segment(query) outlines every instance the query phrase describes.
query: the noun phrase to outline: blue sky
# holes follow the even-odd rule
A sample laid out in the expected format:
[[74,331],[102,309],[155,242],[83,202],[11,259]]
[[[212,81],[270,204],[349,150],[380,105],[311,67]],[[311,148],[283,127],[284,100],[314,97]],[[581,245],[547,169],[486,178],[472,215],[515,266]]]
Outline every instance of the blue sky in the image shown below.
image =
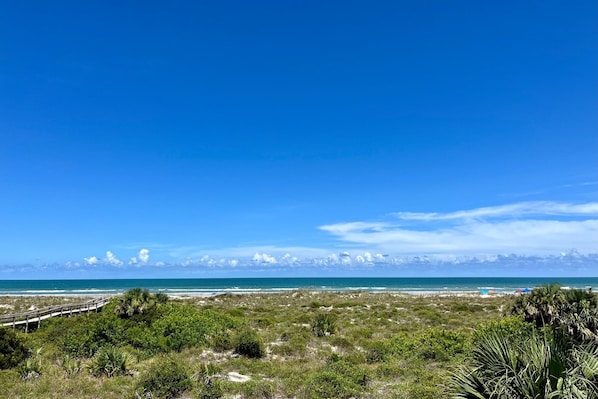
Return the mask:
[[597,2],[593,1],[506,1],[498,3],[466,1],[314,2],[39,2],[5,2],[0,7],[0,278],[241,276],[366,275],[598,275],[598,110]]

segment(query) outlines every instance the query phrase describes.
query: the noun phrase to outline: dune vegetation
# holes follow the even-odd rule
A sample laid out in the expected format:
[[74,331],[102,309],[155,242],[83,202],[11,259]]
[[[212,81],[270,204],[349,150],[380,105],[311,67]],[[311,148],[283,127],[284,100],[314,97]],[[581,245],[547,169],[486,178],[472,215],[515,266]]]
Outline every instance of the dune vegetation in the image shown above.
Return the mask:
[[[115,298],[99,312],[44,321],[40,328],[28,334],[0,327],[0,397],[17,398],[318,398],[595,398],[598,384],[598,297],[589,291],[563,290],[555,285],[540,288],[527,295],[483,297],[477,296],[422,296],[387,293],[348,292],[340,293],[299,291],[277,294],[224,295],[178,299],[137,289]],[[29,297],[26,304],[40,307],[55,303],[57,298]],[[15,307],[14,298],[3,297],[0,303]]]

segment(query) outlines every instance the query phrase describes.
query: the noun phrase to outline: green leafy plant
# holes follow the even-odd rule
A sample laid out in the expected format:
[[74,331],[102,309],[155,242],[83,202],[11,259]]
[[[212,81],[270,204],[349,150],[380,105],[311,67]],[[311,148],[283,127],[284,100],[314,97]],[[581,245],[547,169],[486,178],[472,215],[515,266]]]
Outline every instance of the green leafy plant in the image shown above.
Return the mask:
[[127,370],[128,355],[123,351],[115,347],[103,347],[98,351],[90,365],[89,370],[91,374],[97,377],[103,376],[110,377],[126,374]]
[[549,327],[555,329],[563,329],[576,343],[589,342],[598,342],[598,295],[589,291],[578,289],[564,290],[557,284],[549,284],[535,289],[529,294],[516,297],[510,312],[514,315],[522,316],[525,321],[535,324],[537,328]]
[[387,342],[383,341],[374,341],[366,344],[365,349],[365,354],[367,363],[378,363],[386,361],[388,357],[391,352],[391,350]]
[[115,310],[117,315],[123,317],[131,317],[136,314],[143,314],[143,313],[153,309],[156,305],[156,298],[146,289],[142,290],[141,288],[135,288],[126,292],[119,300]]
[[141,375],[137,384],[136,392],[139,397],[149,397],[155,399],[169,399],[177,397],[192,387],[192,381],[189,374],[189,370],[171,357],[162,357],[155,362],[151,366],[145,373]]
[[202,379],[200,383],[200,387],[198,397],[198,399],[219,399],[223,397],[223,391],[221,382],[215,378],[211,376],[207,376]]
[[423,360],[448,361],[459,355],[464,355],[469,347],[469,336],[461,331],[455,331],[436,328],[430,328],[416,334],[403,334],[391,339],[392,351],[403,356],[410,357],[414,356]]
[[336,318],[334,315],[326,313],[320,313],[315,316],[312,322],[311,327],[313,334],[319,337],[334,334],[337,330]]
[[67,354],[59,360],[59,365],[65,373],[68,379],[78,373],[82,370],[82,363],[80,359],[74,358]]
[[12,330],[4,327],[0,327],[0,369],[7,369],[15,367],[25,360],[28,355],[28,350],[23,339],[22,339]]
[[265,355],[265,351],[264,344],[255,331],[248,329],[243,329],[236,338],[235,352],[242,355],[252,358],[260,358]]
[[473,351],[470,365],[454,375],[451,384],[454,398],[539,398],[595,398],[598,391],[598,346],[582,347],[571,347],[567,337],[560,334],[545,334],[533,333],[528,339],[511,343],[503,330],[488,331],[479,339]]
[[241,394],[243,399],[274,399],[276,396],[276,384],[270,381],[258,380],[252,380],[243,384],[241,390]]
[[19,371],[22,380],[32,380],[38,378],[42,373],[42,365],[41,361],[43,348],[38,348],[35,353],[31,355],[21,367]]
[[360,397],[364,387],[362,387],[341,374],[331,371],[325,370],[312,374],[307,380],[300,397],[304,399],[346,399]]

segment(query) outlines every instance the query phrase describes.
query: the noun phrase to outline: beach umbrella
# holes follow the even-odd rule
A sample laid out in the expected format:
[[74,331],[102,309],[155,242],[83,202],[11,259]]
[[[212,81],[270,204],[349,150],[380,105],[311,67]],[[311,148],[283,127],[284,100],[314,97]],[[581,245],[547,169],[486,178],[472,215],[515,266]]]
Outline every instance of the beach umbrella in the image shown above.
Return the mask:
[[526,293],[530,293],[532,290],[530,288],[526,288],[521,292]]

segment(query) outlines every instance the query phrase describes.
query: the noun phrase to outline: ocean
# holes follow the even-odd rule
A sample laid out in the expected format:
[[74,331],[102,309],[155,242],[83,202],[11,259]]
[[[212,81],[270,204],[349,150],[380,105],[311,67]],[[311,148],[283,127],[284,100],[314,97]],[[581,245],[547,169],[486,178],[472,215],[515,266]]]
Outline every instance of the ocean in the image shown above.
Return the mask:
[[97,296],[116,295],[136,287],[147,289],[153,292],[162,292],[169,295],[188,296],[199,295],[206,296],[227,293],[272,293],[296,290],[325,291],[350,291],[424,293],[472,293],[491,290],[497,293],[513,293],[517,290],[535,287],[555,281],[565,287],[598,290],[598,277],[576,278],[472,278],[365,278],[361,277],[347,278],[317,278],[230,278],[208,279],[125,279],[69,280],[0,280],[0,295]]

